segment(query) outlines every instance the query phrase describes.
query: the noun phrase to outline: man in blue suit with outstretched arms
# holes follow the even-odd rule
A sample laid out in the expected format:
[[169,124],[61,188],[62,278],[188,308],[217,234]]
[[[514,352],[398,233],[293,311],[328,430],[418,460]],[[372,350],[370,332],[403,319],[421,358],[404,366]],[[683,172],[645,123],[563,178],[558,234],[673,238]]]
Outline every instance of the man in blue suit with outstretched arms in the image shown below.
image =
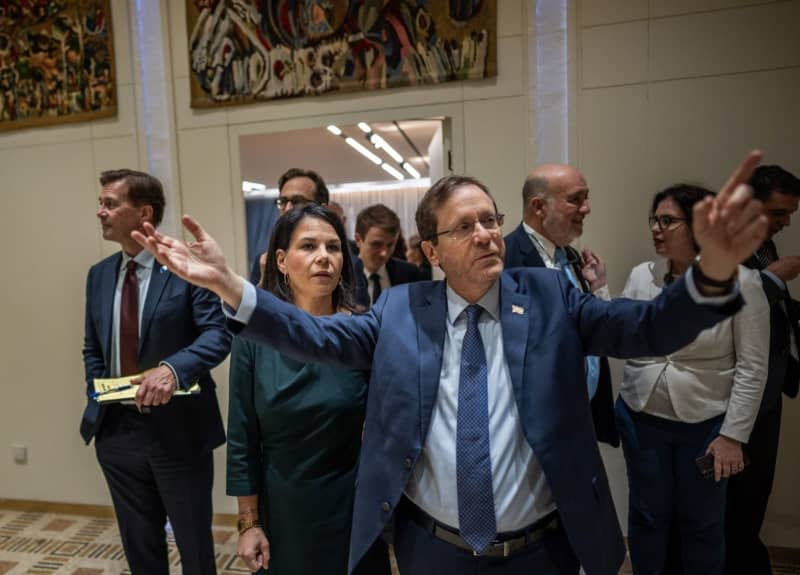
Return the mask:
[[[119,243],[122,250],[93,266],[87,277],[84,358],[88,399],[79,430],[87,444],[94,438],[97,457],[109,486],[128,563],[134,575],[169,575],[165,525],[169,516],[185,574],[216,574],[214,544],[211,530],[213,469],[212,449],[224,443],[225,436],[210,370],[228,355],[231,341],[217,298],[207,290],[191,285],[155,262],[151,254],[130,238],[132,230],[141,230],[144,223],[159,225],[166,204],[161,183],[151,175],[131,170],[103,171],[97,214],[105,240]],[[93,398],[95,378],[121,377],[130,376],[137,386],[135,405],[101,405]],[[197,382],[202,391],[189,397],[171,398],[177,389],[188,389]]]
[[587,354],[618,356],[664,355],[691,342],[698,332],[735,312],[742,304],[735,281],[736,265],[763,240],[766,222],[744,183],[760,157],[753,152],[715,198],[698,206],[694,234],[703,250],[703,260],[658,299],[649,302],[622,300],[607,302],[578,291],[561,274],[545,269],[518,269],[503,273],[502,219],[487,189],[475,178],[443,177],[426,193],[417,210],[417,223],[427,258],[445,271],[447,282],[420,282],[387,289],[367,315],[312,317],[248,284],[228,267],[216,243],[187,215],[183,223],[197,240],[190,245],[162,235],[149,226],[132,236],[182,277],[217,292],[228,307],[231,326],[246,337],[301,359],[372,369],[350,547],[350,571],[393,519],[395,548],[401,573],[419,575],[450,573],[576,574],[581,564],[588,575],[616,575],[624,555],[624,546],[593,429],[581,358]]

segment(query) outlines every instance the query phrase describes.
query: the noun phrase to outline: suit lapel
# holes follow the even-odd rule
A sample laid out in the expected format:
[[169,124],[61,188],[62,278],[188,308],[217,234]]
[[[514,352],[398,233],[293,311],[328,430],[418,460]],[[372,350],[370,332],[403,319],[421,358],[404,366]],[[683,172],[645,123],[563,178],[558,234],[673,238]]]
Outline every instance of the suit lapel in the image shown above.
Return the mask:
[[417,309],[417,332],[419,357],[421,358],[419,377],[419,389],[421,416],[420,420],[421,430],[420,436],[423,441],[429,427],[432,410],[438,390],[441,369],[447,317],[446,286],[445,282],[435,282],[420,299],[420,304]]
[[154,259],[145,302],[142,314],[141,325],[139,339],[139,351],[140,355],[150,325],[152,321],[154,313],[171,273],[158,264]]
[[538,321],[538,310],[531,305],[531,299],[527,296],[517,292],[518,284],[509,276],[504,273],[501,278],[500,312],[503,337],[503,345],[518,408],[521,413],[524,408],[523,401],[523,393],[524,369],[527,350],[535,347],[538,341],[533,340],[529,341],[529,327],[532,322]]
[[524,267],[545,267],[545,265],[529,236],[522,225],[521,223],[516,230],[519,235],[518,247]]
[[102,271],[101,288],[101,293],[99,294],[100,318],[100,333],[102,337],[103,354],[106,359],[107,366],[111,356],[111,347],[114,307],[114,300],[117,282],[119,277],[122,255],[120,251],[114,258],[112,258]]

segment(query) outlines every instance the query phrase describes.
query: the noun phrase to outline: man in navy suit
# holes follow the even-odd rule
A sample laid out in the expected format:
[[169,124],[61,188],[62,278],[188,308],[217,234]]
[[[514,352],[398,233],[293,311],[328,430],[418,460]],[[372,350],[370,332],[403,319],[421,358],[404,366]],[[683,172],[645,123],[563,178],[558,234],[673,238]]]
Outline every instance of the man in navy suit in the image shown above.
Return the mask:
[[413,282],[420,281],[419,269],[411,263],[392,257],[400,234],[400,221],[396,213],[383,204],[375,204],[364,209],[357,215],[355,240],[358,251],[358,258],[363,264],[363,277],[367,282],[370,300],[374,306],[383,291],[393,286]]
[[705,257],[691,271],[654,301],[604,301],[578,291],[561,275],[534,268],[503,271],[502,219],[487,189],[474,178],[454,176],[441,179],[426,193],[417,210],[417,223],[427,258],[446,273],[447,282],[418,282],[386,290],[368,314],[313,317],[248,284],[228,267],[215,241],[188,215],[182,221],[197,240],[190,246],[145,227],[146,236],[135,231],[134,238],[181,276],[215,291],[227,305],[231,326],[244,336],[306,361],[321,361],[372,370],[350,545],[350,572],[393,518],[398,565],[403,574],[428,575],[447,573],[576,574],[581,564],[588,575],[616,575],[624,555],[624,545],[592,426],[583,366],[576,359],[588,353],[626,357],[666,354],[692,341],[698,332],[735,312],[742,305],[734,282],[737,263],[763,240],[767,223],[756,203],[743,184],[761,156],[753,152],[715,199],[698,206],[693,230]]
[[772,571],[767,547],[759,538],[772,488],[778,453],[782,408],[782,395],[792,398],[797,397],[800,384],[800,357],[797,352],[800,339],[800,302],[792,298],[786,283],[800,276],[800,252],[779,257],[772,237],[791,224],[791,217],[797,211],[800,200],[800,179],[778,165],[758,167],[750,180],[756,197],[762,201],[769,221],[769,238],[745,261],[746,266],[760,270],[763,288],[770,305],[770,346],[767,382],[758,415],[746,447],[751,462],[743,472],[730,479],[727,492],[726,521],[726,575],[770,575]]
[[[591,211],[589,203],[589,188],[583,175],[571,166],[560,164],[543,164],[533,169],[528,175],[522,189],[523,219],[517,228],[505,237],[505,267],[543,267],[562,270],[581,290],[607,300],[611,298],[606,282],[606,265],[592,250],[585,249],[580,253],[569,245],[582,234],[584,220]],[[593,419],[598,440],[617,447],[620,443],[615,421],[610,368],[606,357],[591,357],[585,359]]]
[[[87,444],[94,438],[97,456],[110,490],[126,555],[132,574],[165,575],[169,573],[165,526],[169,517],[185,573],[216,574],[214,544],[211,531],[213,467],[212,450],[226,441],[210,370],[228,355],[231,340],[217,298],[210,292],[187,283],[160,265],[129,236],[146,222],[156,226],[161,222],[165,203],[161,182],[147,174],[130,170],[102,172],[98,214],[104,240],[120,243],[122,250],[95,265],[89,270],[86,294],[84,357],[88,401],[79,430]],[[131,382],[138,385],[134,405],[101,405],[92,398],[94,378],[135,376]],[[200,394],[172,399],[176,389],[187,389],[197,382],[201,386]]]

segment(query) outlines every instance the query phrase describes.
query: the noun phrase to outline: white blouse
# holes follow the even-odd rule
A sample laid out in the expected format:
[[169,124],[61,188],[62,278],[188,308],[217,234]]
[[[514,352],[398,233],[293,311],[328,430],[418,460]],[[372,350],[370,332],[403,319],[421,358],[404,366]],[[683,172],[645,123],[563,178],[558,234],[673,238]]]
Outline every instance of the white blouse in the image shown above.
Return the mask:
[[[766,383],[770,341],[769,306],[757,271],[739,265],[738,280],[745,305],[737,314],[701,332],[692,343],[665,357],[646,357],[626,360],[620,396],[632,410],[687,423],[701,422],[725,413],[720,434],[746,443],[752,430]],[[665,288],[664,278],[668,270],[668,260],[662,258],[653,262],[642,263],[633,269],[623,291],[623,297],[641,300],[652,300]]]

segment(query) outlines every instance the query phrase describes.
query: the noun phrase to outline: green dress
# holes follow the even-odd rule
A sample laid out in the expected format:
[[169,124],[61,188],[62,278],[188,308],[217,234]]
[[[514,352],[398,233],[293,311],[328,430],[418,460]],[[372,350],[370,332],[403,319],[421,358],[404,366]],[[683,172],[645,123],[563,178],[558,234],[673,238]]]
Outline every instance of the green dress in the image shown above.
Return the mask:
[[333,575],[346,573],[356,474],[367,395],[368,372],[297,362],[272,349],[234,338],[231,357],[227,455],[227,494],[233,496],[259,495],[260,514],[270,545],[269,575]]

